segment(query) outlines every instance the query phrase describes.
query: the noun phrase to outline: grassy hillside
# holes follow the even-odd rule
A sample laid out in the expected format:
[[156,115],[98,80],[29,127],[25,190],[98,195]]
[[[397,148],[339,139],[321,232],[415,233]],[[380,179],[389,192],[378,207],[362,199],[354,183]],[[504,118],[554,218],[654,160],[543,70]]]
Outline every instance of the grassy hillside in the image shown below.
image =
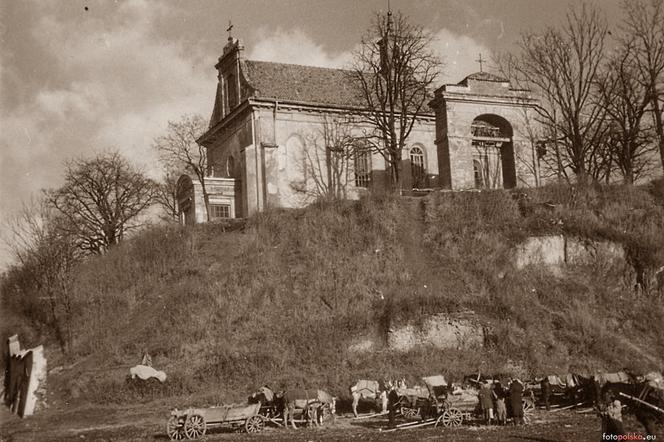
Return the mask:
[[[51,364],[81,362],[61,372],[55,384],[63,398],[97,402],[195,396],[197,401],[237,400],[258,385],[324,387],[343,394],[354,379],[405,376],[412,378],[438,372],[454,377],[478,371],[534,374],[632,367],[640,370],[662,368],[664,309],[661,294],[633,292],[634,266],[645,270],[664,264],[664,182],[641,188],[623,187],[576,189],[556,187],[529,190],[519,198],[507,192],[436,193],[421,199],[368,198],[357,202],[321,203],[302,210],[276,210],[261,214],[240,225],[209,225],[192,228],[160,227],[147,231],[104,256],[89,261],[78,270],[74,286],[74,354],[65,359],[51,351]],[[490,336],[483,349],[444,351],[422,348],[401,354],[383,350],[368,354],[352,354],[346,350],[357,336],[385,337],[390,325],[421,320],[424,314],[473,310]],[[516,271],[513,262],[513,247],[529,235],[564,233],[590,239],[607,239],[625,244],[630,263],[617,267],[601,262],[567,268],[558,277],[539,265]],[[166,385],[140,389],[125,382],[126,368],[139,362],[144,348],[153,355],[153,365],[169,374]],[[15,299],[6,304],[19,314],[13,323],[2,323],[3,338],[17,329],[29,345],[48,338],[20,314],[20,303]]]

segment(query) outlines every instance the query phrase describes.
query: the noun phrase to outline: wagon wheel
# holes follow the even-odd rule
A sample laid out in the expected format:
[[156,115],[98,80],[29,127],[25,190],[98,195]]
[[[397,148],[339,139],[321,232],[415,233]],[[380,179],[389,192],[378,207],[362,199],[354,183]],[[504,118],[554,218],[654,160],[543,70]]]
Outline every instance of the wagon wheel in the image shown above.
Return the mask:
[[332,413],[329,405],[327,404],[322,407],[322,412],[321,421],[324,422],[328,421],[332,416]]
[[535,409],[535,405],[531,399],[527,399],[526,398],[522,399],[522,404],[524,415],[527,414],[532,413]]
[[413,408],[402,406],[400,408],[400,412],[403,417],[408,418],[413,418],[417,417],[418,413],[418,410]]
[[188,417],[184,425],[184,431],[187,438],[191,439],[195,439],[201,437],[205,434],[206,430],[206,424],[204,419],[201,415],[195,414]]
[[457,427],[461,425],[463,421],[463,413],[459,410],[455,408],[450,408],[445,410],[441,416],[437,419],[435,426],[437,427],[442,424],[445,427]]
[[167,423],[167,434],[171,440],[182,440],[186,437],[183,426],[181,425],[180,420],[177,416],[171,416]]
[[261,432],[264,428],[265,424],[263,419],[261,415],[256,415],[249,418],[245,421],[245,429],[247,433],[257,433]]

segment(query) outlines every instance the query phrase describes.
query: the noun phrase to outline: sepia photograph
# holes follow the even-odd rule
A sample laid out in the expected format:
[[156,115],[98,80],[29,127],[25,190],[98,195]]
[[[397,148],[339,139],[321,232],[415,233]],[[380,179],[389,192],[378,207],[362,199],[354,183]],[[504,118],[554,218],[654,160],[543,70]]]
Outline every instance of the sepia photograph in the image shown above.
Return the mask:
[[664,0],[0,0],[0,442],[143,441],[460,441],[664,441]]

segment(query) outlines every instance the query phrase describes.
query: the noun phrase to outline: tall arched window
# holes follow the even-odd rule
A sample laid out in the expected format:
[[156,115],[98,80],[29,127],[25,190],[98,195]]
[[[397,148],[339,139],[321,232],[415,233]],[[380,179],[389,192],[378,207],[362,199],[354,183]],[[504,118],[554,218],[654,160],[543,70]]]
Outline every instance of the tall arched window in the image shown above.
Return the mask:
[[415,146],[410,149],[410,160],[411,166],[412,184],[413,188],[422,188],[426,187],[426,177],[425,168],[424,153],[421,147]]
[[356,147],[354,155],[354,163],[355,185],[357,187],[369,188],[371,179],[371,153],[369,148],[364,146],[360,147]]

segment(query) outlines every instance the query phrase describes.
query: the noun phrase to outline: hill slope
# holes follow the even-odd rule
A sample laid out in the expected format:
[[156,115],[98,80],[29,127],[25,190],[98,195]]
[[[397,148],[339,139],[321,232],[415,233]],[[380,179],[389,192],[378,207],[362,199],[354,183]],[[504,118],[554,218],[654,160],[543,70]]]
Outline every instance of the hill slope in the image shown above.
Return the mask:
[[[635,269],[651,269],[664,263],[664,200],[661,183],[646,189],[626,187],[575,189],[555,186],[530,191],[518,198],[507,192],[439,193],[420,199],[367,198],[358,202],[321,203],[302,210],[274,210],[254,217],[242,226],[205,225],[193,228],[161,227],[148,231],[101,257],[89,261],[78,270],[74,288],[74,355],[81,364],[67,364],[54,383],[65,398],[99,402],[148,399],[194,394],[201,400],[236,400],[262,383],[274,386],[321,386],[342,394],[356,378],[415,377],[440,372],[453,378],[476,371],[535,374],[631,367],[639,370],[662,369],[664,308],[659,294],[633,292]],[[487,332],[483,348],[443,350],[419,347],[403,354],[383,349],[370,353],[350,353],[347,348],[357,336],[374,335],[379,342],[396,323],[421,322],[424,315],[472,310]],[[621,266],[599,262],[565,268],[556,274],[544,266],[532,265],[518,271],[514,265],[514,247],[529,236],[562,233],[585,239],[617,241],[627,249],[628,262]],[[126,368],[138,362],[144,349],[151,353],[154,365],[170,374],[166,385],[140,389],[125,380]],[[20,326],[29,344],[43,338],[21,320],[1,330],[6,336]],[[52,352],[52,360],[60,364],[61,357]]]

